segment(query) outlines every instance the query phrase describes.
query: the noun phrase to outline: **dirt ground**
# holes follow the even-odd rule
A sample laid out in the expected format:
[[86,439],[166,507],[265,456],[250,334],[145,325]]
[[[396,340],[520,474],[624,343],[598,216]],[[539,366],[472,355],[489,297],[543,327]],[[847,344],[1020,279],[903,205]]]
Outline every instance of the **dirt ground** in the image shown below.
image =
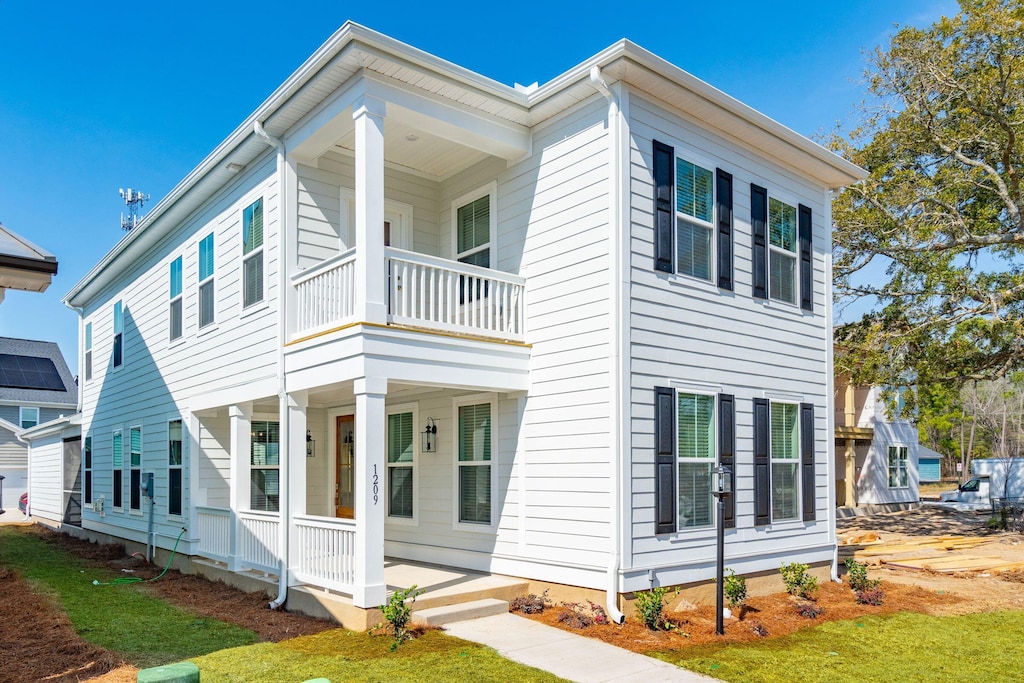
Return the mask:
[[[18,620],[33,625],[31,629],[7,631],[0,641],[0,659],[5,683],[68,682],[90,681],[94,683],[134,683],[137,669],[127,665],[110,652],[85,642],[76,633],[62,610],[35,591],[15,573],[0,569],[0,591],[5,597],[4,612],[19,615]],[[338,627],[332,622],[266,608],[269,600],[261,593],[245,593],[221,583],[195,576],[183,575],[173,570],[145,588],[167,601],[198,614],[247,628],[257,633],[262,640],[274,642]],[[144,579],[156,576],[163,568],[148,565],[139,557],[125,557],[122,546],[95,544],[52,531],[40,526],[25,526],[23,532],[35,534],[89,562],[115,570],[130,569],[133,575]]]

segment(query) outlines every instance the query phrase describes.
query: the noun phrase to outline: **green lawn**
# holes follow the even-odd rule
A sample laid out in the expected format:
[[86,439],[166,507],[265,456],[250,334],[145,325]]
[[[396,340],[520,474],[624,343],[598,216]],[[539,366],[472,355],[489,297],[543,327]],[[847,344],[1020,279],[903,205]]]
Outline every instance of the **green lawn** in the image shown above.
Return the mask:
[[786,636],[753,643],[735,645],[690,647],[674,651],[651,653],[654,657],[724,680],[751,683],[834,683],[874,681],[901,683],[926,682],[930,683],[980,681],[1024,681],[1024,640],[1019,636],[1024,630],[1024,612],[995,612],[953,617],[933,617],[915,613],[902,613],[885,617],[871,617],[850,621],[830,622]]
[[50,597],[65,610],[76,631],[87,641],[113,651],[140,669],[192,658],[200,668],[203,682],[283,683],[325,676],[333,681],[439,681],[470,680],[479,683],[506,681],[551,682],[561,680],[547,673],[506,660],[491,649],[431,631],[391,652],[392,639],[338,629],[276,643],[259,643],[255,632],[185,611],[147,593],[140,584],[97,586],[92,581],[107,582],[119,577],[116,573],[92,566],[18,527],[0,527],[0,566],[17,571],[37,591]]

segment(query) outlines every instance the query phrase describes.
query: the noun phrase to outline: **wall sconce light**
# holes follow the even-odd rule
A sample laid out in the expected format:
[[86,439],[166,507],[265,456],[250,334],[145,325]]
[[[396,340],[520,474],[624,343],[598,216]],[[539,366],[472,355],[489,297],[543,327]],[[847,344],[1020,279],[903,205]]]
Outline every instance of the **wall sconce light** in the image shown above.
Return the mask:
[[422,434],[422,452],[427,453],[431,453],[436,452],[436,441],[437,427],[433,418],[429,417],[427,419],[427,424]]
[[315,457],[315,442],[312,437],[310,430],[307,430],[306,435],[306,457]]

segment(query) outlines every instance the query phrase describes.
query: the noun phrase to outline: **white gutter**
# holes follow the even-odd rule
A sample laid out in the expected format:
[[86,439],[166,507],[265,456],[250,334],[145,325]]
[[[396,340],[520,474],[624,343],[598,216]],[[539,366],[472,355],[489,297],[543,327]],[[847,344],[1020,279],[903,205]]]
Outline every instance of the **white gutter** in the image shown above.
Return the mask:
[[622,303],[619,295],[621,239],[621,230],[619,210],[621,193],[619,152],[621,140],[620,113],[619,102],[602,77],[599,66],[594,66],[590,71],[590,83],[608,102],[607,124],[609,152],[609,250],[611,279],[609,296],[613,309],[612,314],[610,398],[610,463],[611,467],[610,506],[610,557],[607,575],[606,610],[609,618],[615,623],[623,623],[625,616],[617,607],[620,562],[621,527],[622,523],[620,501],[621,491],[620,458],[625,457],[626,451],[622,444],[621,387],[620,361],[622,352],[619,335],[622,321]]
[[279,266],[278,299],[278,372],[279,422],[280,426],[279,443],[286,444],[285,455],[279,466],[279,517],[278,546],[280,557],[279,589],[277,597],[269,603],[269,609],[276,609],[282,606],[287,599],[288,585],[290,513],[289,481],[291,453],[290,448],[290,414],[285,384],[284,351],[287,318],[286,313],[288,268],[286,223],[285,218],[288,211],[287,180],[287,154],[283,142],[267,134],[260,121],[253,121],[253,131],[256,136],[277,150],[279,208],[278,213]]

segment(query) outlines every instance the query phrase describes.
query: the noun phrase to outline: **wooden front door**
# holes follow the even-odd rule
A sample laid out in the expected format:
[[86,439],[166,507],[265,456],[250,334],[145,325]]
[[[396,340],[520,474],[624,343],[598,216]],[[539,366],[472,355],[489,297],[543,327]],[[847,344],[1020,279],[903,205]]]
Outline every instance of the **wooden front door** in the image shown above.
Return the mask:
[[354,519],[355,450],[354,415],[336,417],[336,493],[335,497],[336,517]]

